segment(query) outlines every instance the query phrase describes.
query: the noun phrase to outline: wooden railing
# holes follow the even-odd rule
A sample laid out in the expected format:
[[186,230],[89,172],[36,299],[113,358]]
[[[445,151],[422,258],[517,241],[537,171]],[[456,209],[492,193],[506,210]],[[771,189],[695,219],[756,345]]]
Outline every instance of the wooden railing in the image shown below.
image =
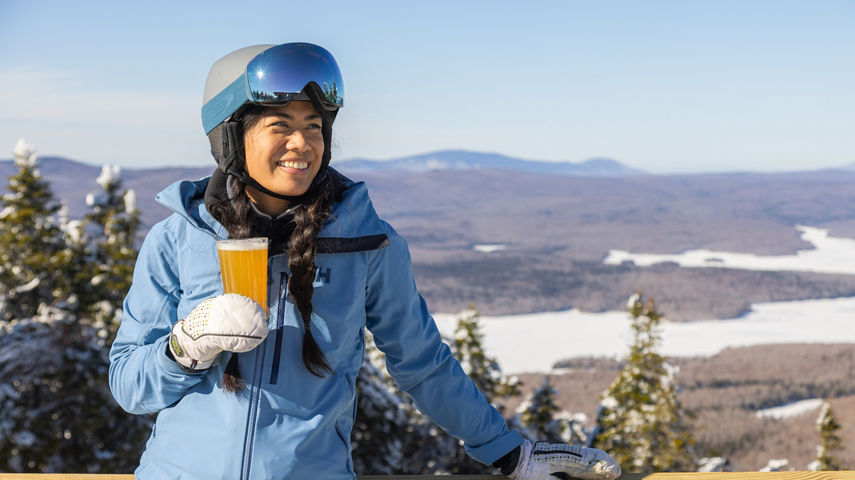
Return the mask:
[[[739,472],[707,473],[670,473],[636,474],[627,473],[621,476],[619,480],[767,480],[855,480],[855,471],[825,472],[799,471],[787,472]],[[0,473],[0,480],[135,480],[132,474],[25,474]],[[359,476],[357,480],[440,480],[444,479],[463,480],[507,480],[505,476],[482,476],[461,475],[453,476],[403,475],[401,476]]]

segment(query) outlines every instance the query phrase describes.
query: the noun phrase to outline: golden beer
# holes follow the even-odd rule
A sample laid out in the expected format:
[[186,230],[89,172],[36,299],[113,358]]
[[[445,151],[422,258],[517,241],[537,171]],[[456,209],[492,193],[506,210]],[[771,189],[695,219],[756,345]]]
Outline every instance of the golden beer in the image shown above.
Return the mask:
[[237,293],[250,298],[258,303],[267,311],[267,262],[268,238],[257,238],[221,240],[217,242],[217,246],[223,285],[224,293]]

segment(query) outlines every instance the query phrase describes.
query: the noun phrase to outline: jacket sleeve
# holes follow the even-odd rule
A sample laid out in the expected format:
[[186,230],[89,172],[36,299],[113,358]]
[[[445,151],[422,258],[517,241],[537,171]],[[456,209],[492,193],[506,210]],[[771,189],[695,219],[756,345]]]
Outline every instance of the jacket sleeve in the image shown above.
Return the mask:
[[387,369],[400,388],[412,396],[418,408],[447,432],[464,441],[464,446],[471,457],[489,466],[522,442],[521,435],[508,429],[504,418],[486,399],[464,372],[441,337],[423,299],[416,289],[409,252],[405,240],[385,223],[390,243],[387,247],[370,253],[366,298],[367,326],[374,336],[377,347],[386,354]]
[[178,363],[166,356],[167,342],[172,326],[177,320],[177,306],[179,301],[180,287],[178,274],[174,264],[176,243],[168,239],[166,230],[158,223],[148,234],[140,250],[134,270],[132,284],[124,302],[122,322],[110,351],[109,384],[114,397],[123,409],[133,414],[155,413],[176,402],[192,387],[201,381],[205,372],[188,373],[181,369]]

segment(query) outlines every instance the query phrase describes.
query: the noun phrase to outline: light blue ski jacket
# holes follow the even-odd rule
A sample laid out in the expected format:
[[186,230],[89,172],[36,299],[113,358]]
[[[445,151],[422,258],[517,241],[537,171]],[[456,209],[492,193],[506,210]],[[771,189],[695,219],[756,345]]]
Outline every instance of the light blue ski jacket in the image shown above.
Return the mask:
[[156,199],[176,213],[153,227],[141,247],[129,293],[125,299],[123,320],[110,353],[109,383],[115,398],[124,409],[133,414],[158,413],[156,423],[135,474],[139,479],[355,479],[350,453],[350,435],[356,412],[355,380],[362,363],[366,326],[386,356],[387,368],[401,389],[412,395],[419,409],[445,430],[463,440],[471,457],[489,465],[521,443],[522,436],[507,429],[504,418],[486,401],[450,353],[415,286],[407,243],[375,213],[364,184],[351,182],[319,235],[311,328],[334,373],[321,378],[308,373],[301,360],[302,322],[286,291],[288,268],[286,255],[275,255],[268,261],[269,335],[257,349],[240,355],[239,368],[247,388],[236,394],[223,392],[220,383],[230,353],[225,352],[219,364],[206,371],[187,373],[166,355],[166,342],[174,322],[185,317],[202,300],[223,293],[215,242],[227,236],[224,228],[208,213],[203,198],[208,179],[176,182],[158,195]]

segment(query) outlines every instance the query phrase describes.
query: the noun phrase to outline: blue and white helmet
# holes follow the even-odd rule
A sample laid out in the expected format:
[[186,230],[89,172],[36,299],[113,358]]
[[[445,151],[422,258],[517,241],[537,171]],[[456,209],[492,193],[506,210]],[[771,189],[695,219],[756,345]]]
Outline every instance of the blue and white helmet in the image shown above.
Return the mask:
[[[269,105],[286,105],[294,100],[310,100],[323,118],[322,132],[325,146],[321,168],[316,179],[322,178],[331,157],[330,153],[332,125],[338,110],[344,103],[344,88],[340,70],[332,54],[320,46],[308,43],[289,43],[278,45],[258,45],[246,47],[230,53],[215,62],[208,73],[204,91],[201,113],[203,126],[211,144],[211,151],[220,169],[229,174],[238,176],[244,183],[248,182],[257,188],[261,187],[235,162],[240,158],[237,149],[241,144],[240,111],[246,104]],[[262,191],[277,197],[291,199],[296,197],[281,196],[262,187]]]

